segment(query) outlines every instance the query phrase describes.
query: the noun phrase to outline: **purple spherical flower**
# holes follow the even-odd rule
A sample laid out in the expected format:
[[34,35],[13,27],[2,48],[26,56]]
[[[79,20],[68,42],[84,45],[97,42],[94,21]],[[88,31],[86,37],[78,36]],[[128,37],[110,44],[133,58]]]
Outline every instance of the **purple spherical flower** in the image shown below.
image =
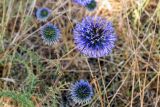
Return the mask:
[[85,6],[88,4],[90,4],[92,0],[73,0],[74,2],[80,5]]
[[87,16],[89,17],[84,18],[81,23],[78,23],[75,27],[74,32],[73,30],[75,45],[76,43],[76,47],[81,53],[93,58],[96,58],[105,56],[109,54],[115,46],[115,42],[117,38],[114,28],[111,22],[108,21],[100,17],[93,17]]
[[51,14],[51,10],[48,8],[38,8],[36,12],[36,14],[37,20],[42,21],[46,21]]
[[40,32],[42,38],[45,44],[50,45],[54,44],[55,43],[59,40],[60,36],[61,36],[60,31],[57,27],[57,26],[54,25],[50,23],[47,24],[41,27]]
[[71,97],[75,103],[81,104],[88,103],[90,101],[91,101],[92,98],[94,94],[93,93],[93,89],[91,85],[90,85],[88,81],[82,80],[77,81],[75,84],[74,83],[71,87]]

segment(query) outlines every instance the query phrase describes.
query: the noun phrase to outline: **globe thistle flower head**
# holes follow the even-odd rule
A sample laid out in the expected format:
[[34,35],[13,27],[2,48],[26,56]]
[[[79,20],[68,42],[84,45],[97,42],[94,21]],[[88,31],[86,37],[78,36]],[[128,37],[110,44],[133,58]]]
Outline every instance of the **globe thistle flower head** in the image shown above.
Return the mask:
[[92,87],[89,83],[89,82],[84,80],[80,80],[78,81],[74,84],[71,86],[71,97],[75,103],[81,104],[88,103],[90,100],[91,102],[91,100],[93,96],[93,91]]
[[74,2],[80,5],[85,6],[88,4],[90,4],[92,0],[74,0]]
[[36,14],[37,20],[42,21],[46,21],[51,14],[51,10],[48,8],[39,8],[38,10],[37,8]]
[[86,6],[87,9],[92,11],[93,10],[96,8],[97,4],[98,3],[94,0],[93,0],[88,4]]
[[40,32],[42,38],[45,44],[50,45],[54,44],[55,43],[59,40],[60,36],[61,36],[60,31],[57,27],[57,26],[54,25],[50,23],[47,24],[41,27]]
[[83,54],[89,57],[93,58],[97,58],[105,56],[112,52],[112,50],[115,46],[115,42],[117,39],[117,37],[113,26],[112,23],[100,17],[92,17],[88,16],[81,21],[83,22],[78,23],[75,27],[73,31],[75,44],[77,49]]

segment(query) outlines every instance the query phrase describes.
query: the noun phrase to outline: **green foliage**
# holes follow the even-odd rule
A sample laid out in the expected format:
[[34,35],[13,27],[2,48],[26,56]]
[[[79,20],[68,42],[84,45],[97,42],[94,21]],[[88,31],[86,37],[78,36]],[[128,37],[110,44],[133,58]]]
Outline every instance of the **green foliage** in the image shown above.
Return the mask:
[[13,91],[8,91],[10,90],[6,91],[1,91],[0,94],[0,98],[7,97],[8,97],[14,100],[23,107],[35,107],[32,101],[31,102],[31,97],[29,96],[25,93],[21,93]]

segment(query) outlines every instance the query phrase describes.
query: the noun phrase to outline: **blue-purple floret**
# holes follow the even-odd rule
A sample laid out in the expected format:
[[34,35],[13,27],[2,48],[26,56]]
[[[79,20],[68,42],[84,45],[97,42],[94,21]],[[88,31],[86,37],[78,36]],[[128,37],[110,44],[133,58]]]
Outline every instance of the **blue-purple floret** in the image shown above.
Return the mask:
[[88,4],[90,4],[92,0],[73,0],[74,2],[80,5],[85,6]]
[[107,21],[107,20],[100,17],[92,17],[88,16],[84,18],[81,23],[78,23],[75,27],[74,32],[73,30],[75,45],[76,43],[76,48],[83,54],[89,57],[96,58],[103,57],[111,53],[113,48],[115,47],[115,43],[117,39],[117,38],[112,22]]
[[71,86],[71,97],[75,103],[81,104],[88,103],[92,100],[93,95],[94,95],[92,86],[90,85],[88,81],[82,80],[80,80],[78,81]]
[[51,10],[48,8],[38,8],[36,12],[36,14],[37,20],[42,21],[46,21],[49,17],[51,14]]

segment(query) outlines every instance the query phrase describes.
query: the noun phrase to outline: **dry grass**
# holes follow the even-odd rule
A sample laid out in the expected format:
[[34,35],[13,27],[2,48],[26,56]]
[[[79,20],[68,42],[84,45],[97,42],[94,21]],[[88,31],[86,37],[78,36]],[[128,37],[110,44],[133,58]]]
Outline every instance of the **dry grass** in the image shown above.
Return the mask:
[[[78,106],[68,99],[68,91],[70,84],[80,79],[88,79],[94,87],[94,91],[95,95],[92,102],[88,106],[82,105],[88,107],[160,107],[160,30],[160,0],[110,0],[106,2],[108,0],[97,0],[98,6],[95,11],[91,12],[75,4],[70,0],[0,0],[0,91],[0,102],[3,102],[1,107],[14,107],[14,105],[9,106],[12,97],[15,106],[21,106],[32,105],[31,102],[37,107],[73,107]],[[83,17],[90,15],[95,15],[104,17],[109,20],[113,21],[118,36],[118,40],[115,48],[112,54],[103,58],[95,59],[88,58],[80,54],[75,49],[72,34],[72,30],[77,22],[81,21]],[[52,8],[52,16],[48,21],[56,24],[62,30],[62,37],[59,43],[53,46],[45,46],[39,36],[39,27],[44,24],[37,21],[35,17],[35,9],[42,6]],[[5,94],[7,89],[10,94]]]

